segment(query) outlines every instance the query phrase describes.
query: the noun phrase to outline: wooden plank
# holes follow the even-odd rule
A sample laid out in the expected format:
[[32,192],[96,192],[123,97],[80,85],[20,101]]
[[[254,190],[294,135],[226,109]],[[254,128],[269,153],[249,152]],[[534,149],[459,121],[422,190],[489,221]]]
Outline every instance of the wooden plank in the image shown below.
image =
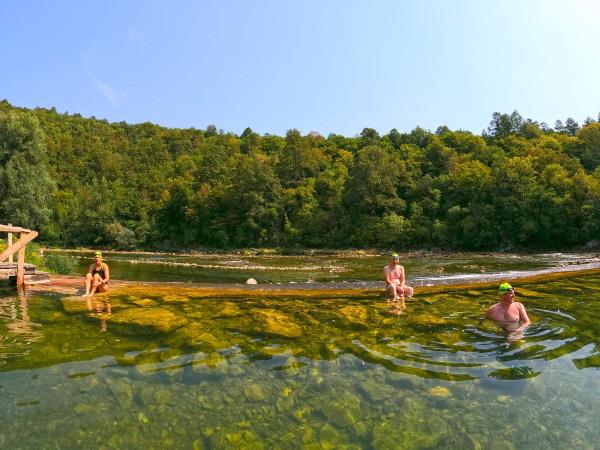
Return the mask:
[[9,255],[13,254],[21,249],[25,247],[25,245],[35,238],[39,234],[35,231],[31,231],[27,233],[22,233],[18,241],[10,247],[9,247],[0,254],[0,262],[6,260],[9,256]]
[[24,283],[24,279],[23,275],[24,275],[25,252],[25,245],[18,250],[18,256],[17,279],[17,288],[22,287]]
[[33,231],[31,230],[20,227],[17,227],[6,225],[0,225],[0,232],[5,232],[10,233],[8,232],[17,233],[29,233]]

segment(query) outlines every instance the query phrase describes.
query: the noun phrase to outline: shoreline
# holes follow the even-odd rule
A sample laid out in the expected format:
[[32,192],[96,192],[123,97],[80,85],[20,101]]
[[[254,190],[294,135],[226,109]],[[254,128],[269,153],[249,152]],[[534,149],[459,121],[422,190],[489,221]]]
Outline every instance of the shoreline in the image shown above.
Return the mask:
[[[249,285],[245,284],[196,283],[176,282],[143,282],[111,279],[109,292],[103,295],[119,295],[141,290],[168,291],[184,291],[201,295],[212,295],[217,296],[221,294],[234,295],[238,293],[242,295],[250,292],[281,295],[283,293],[291,295],[295,293],[305,296],[310,295],[352,295],[371,294],[375,292],[385,292],[383,281],[356,281],[300,283],[268,284]],[[600,273],[600,262],[595,262],[563,267],[559,267],[512,274],[508,273],[475,275],[469,281],[462,278],[446,279],[439,283],[433,282],[424,283],[417,280],[408,280],[408,284],[415,287],[415,296],[422,293],[478,287],[482,288],[493,287],[500,281],[510,280],[513,284],[515,280],[528,283],[542,282],[547,280]],[[74,296],[83,294],[83,277],[79,277],[50,274],[50,283],[27,286],[25,292],[38,293],[50,293]]]
[[[186,256],[190,257],[213,256],[277,257],[322,256],[357,257],[383,257],[395,252],[391,250],[371,249],[291,249],[290,250],[273,248],[255,249],[241,249],[225,251],[194,250],[186,251],[156,251],[134,250],[121,250],[82,248],[71,249],[56,247],[48,247],[42,246],[43,252],[60,252],[82,254],[93,253],[100,250],[104,254],[109,254],[124,255],[122,254],[157,256]],[[425,249],[398,251],[399,255],[406,257],[433,255],[441,257],[452,257],[464,255],[503,256],[509,255],[562,254],[574,253],[585,254],[594,254],[600,256],[600,251],[596,249],[521,249],[478,251],[434,249],[430,250]]]

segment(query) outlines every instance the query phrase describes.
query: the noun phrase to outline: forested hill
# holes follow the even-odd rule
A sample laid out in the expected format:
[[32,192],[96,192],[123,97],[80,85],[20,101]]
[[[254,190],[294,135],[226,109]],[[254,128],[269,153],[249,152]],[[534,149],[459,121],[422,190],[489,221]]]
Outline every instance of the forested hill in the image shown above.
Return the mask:
[[239,136],[209,126],[206,130],[165,128],[148,123],[133,125],[58,113],[53,109],[22,110],[3,100],[0,104],[0,221],[39,229],[42,240],[62,245],[84,245],[123,248],[231,248],[264,246],[337,248],[344,247],[482,249],[523,248],[563,248],[584,245],[600,236],[600,123],[590,119],[581,127],[571,119],[552,128],[521,117],[518,113],[493,115],[488,130],[481,135],[439,127],[434,133],[418,128],[407,134],[394,129],[382,136],[367,127],[358,137],[303,135],[292,129],[285,136],[259,135],[248,128]]

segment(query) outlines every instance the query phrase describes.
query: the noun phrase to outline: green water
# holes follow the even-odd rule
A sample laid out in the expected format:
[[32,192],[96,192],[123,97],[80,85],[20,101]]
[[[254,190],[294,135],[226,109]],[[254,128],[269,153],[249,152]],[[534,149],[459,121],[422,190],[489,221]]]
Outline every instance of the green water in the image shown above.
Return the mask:
[[480,318],[497,297],[494,290],[449,291],[414,298],[402,313],[376,293],[342,297],[328,292],[312,293],[311,297],[281,293],[263,297],[251,292],[219,297],[203,297],[199,291],[135,290],[127,294],[112,294],[104,301],[96,300],[88,306],[84,301],[48,295],[19,297],[6,294],[0,299],[0,448],[15,449],[68,448],[176,449],[287,448],[331,449],[344,448],[409,448],[504,449],[595,448],[600,440],[600,359],[597,321],[600,314],[600,274],[527,285],[516,283],[518,299],[524,303],[533,322],[521,338],[508,335],[499,327]]
[[[382,268],[389,263],[389,255],[352,253],[283,256],[279,255],[239,254],[177,255],[163,254],[145,254],[104,252],[104,259],[110,265],[112,279],[143,281],[169,281],[207,283],[243,283],[249,278],[255,278],[259,284],[270,283],[305,283],[310,280],[316,282],[365,281],[382,280]],[[515,274],[534,270],[560,267],[594,261],[599,263],[600,255],[596,253],[488,254],[466,253],[462,254],[414,253],[401,256],[401,263],[405,266],[408,280],[418,285],[459,280],[473,280],[487,275],[510,272]],[[54,250],[49,253],[73,257],[75,264],[73,274],[84,275],[93,259],[93,252]]]

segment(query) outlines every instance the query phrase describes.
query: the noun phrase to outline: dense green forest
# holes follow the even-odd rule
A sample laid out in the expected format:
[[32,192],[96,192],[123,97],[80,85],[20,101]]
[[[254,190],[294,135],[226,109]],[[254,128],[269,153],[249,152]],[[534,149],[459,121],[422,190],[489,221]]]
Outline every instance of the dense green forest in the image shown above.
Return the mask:
[[133,125],[58,113],[53,109],[26,109],[14,107],[7,100],[0,102],[0,223],[11,223],[40,230],[40,238],[46,242],[66,246],[86,245],[99,247],[165,249],[267,247],[341,248],[346,247],[472,249],[564,248],[582,246],[600,237],[600,122],[588,118],[582,127],[571,118],[552,127],[521,117],[518,113],[493,115],[488,129],[481,135],[439,127],[434,133],[420,128],[404,134],[394,129],[384,136],[366,127],[358,137],[303,135],[290,129],[285,136],[260,135],[247,128],[240,136],[209,126],[206,130],[165,128],[149,123]]

